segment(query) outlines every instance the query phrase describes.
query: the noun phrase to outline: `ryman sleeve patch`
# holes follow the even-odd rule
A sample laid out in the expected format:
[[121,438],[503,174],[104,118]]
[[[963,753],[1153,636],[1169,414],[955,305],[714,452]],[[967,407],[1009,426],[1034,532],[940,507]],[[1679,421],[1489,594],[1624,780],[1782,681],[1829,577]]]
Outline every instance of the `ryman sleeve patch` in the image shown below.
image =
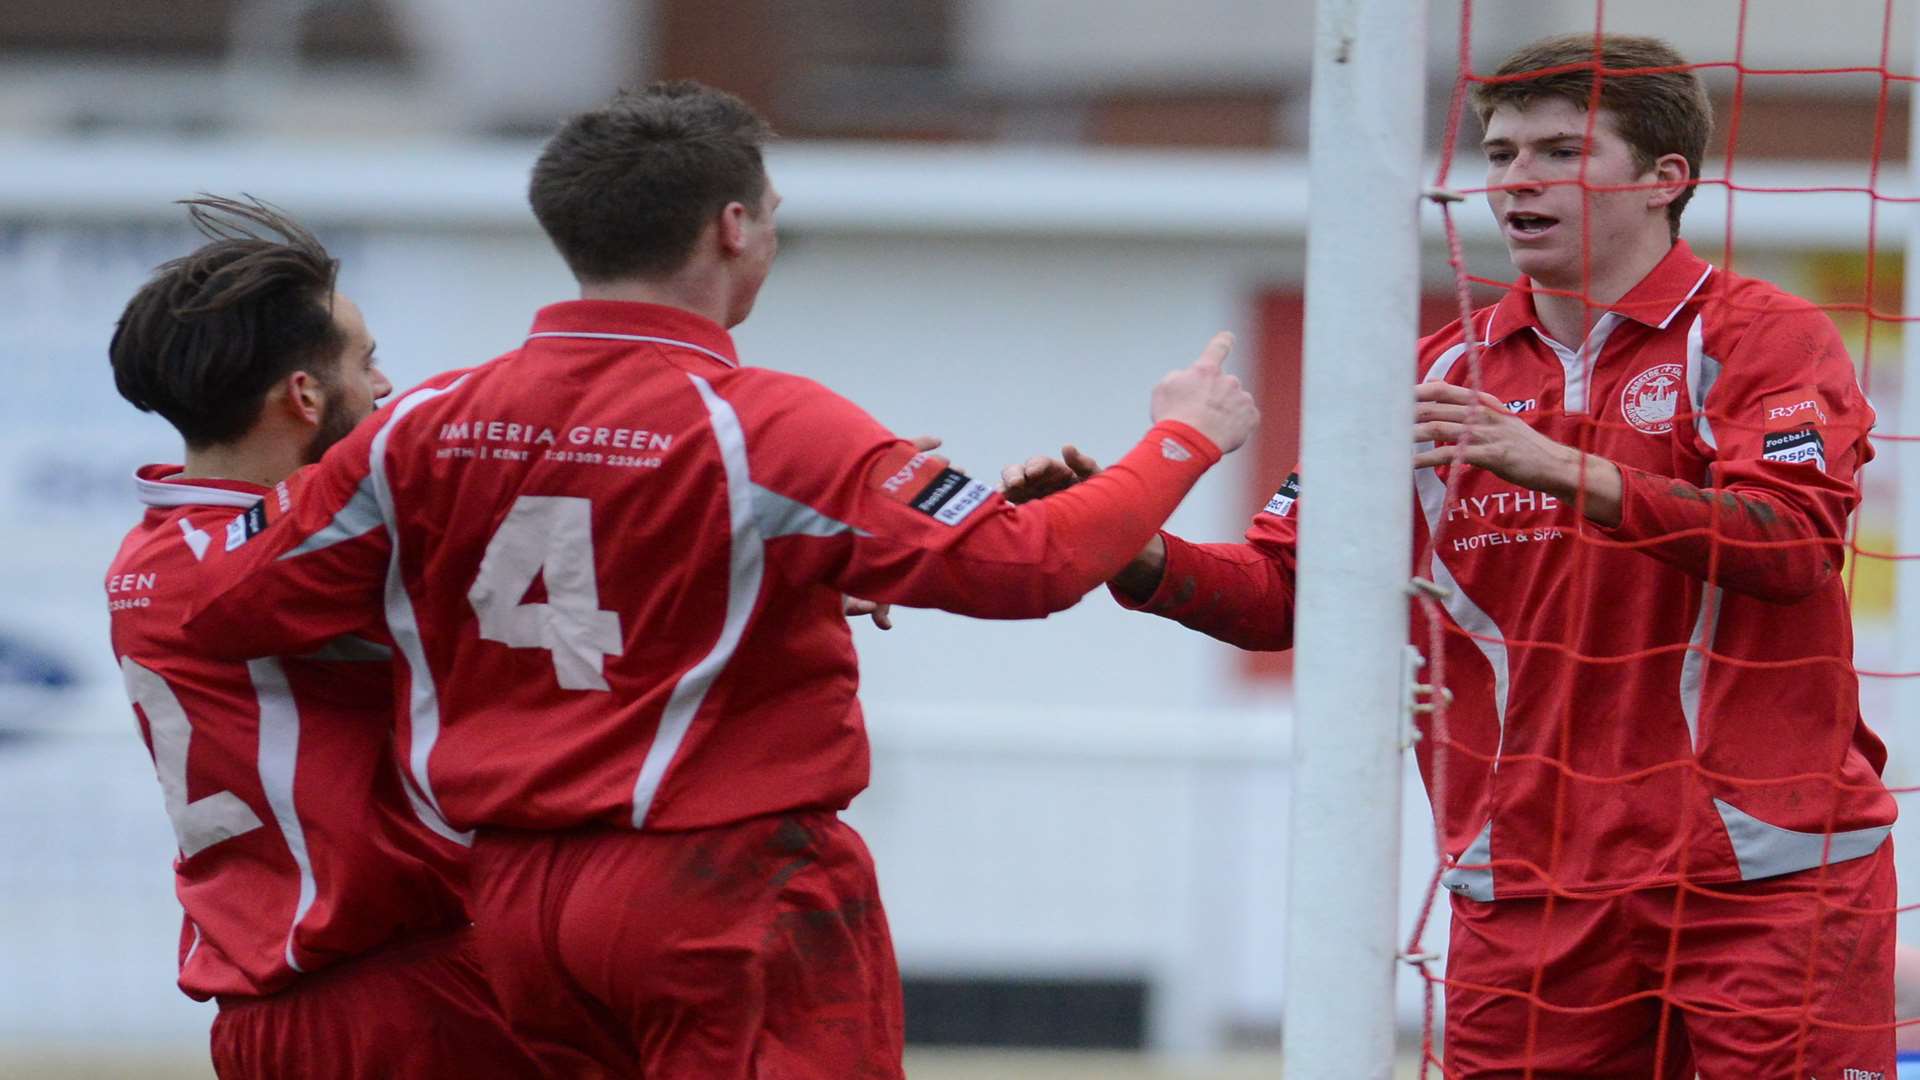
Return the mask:
[[1768,396],[1763,399],[1764,418],[1762,460],[1791,464],[1811,463],[1824,472],[1827,468],[1824,439],[1828,417],[1821,394],[1814,387],[1806,387]]
[[885,456],[873,471],[873,482],[881,493],[948,526],[957,526],[987,501],[994,491],[992,487],[951,467],[947,459],[928,452],[914,452],[908,447],[901,447]]

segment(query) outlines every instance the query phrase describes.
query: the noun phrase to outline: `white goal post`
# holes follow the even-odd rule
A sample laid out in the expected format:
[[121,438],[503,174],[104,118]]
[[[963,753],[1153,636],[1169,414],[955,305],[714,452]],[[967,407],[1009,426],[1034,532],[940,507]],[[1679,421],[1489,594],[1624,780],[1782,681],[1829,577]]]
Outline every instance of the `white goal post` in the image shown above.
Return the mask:
[[1310,107],[1309,194],[1301,438],[1303,499],[1296,598],[1296,686],[1284,1031],[1285,1066],[1292,1077],[1390,1077],[1394,1058],[1400,843],[1411,507],[1409,489],[1413,395],[1409,375],[1417,341],[1427,6],[1424,0],[1318,0]]

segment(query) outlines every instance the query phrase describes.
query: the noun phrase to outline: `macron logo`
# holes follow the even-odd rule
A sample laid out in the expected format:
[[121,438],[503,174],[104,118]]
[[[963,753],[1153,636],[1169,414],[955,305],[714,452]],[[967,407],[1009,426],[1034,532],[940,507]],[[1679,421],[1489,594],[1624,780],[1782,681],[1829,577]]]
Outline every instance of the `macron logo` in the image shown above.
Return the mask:
[[1190,460],[1193,455],[1188,449],[1168,435],[1161,440],[1160,447],[1162,455],[1165,459],[1176,462],[1184,462]]
[[204,531],[193,527],[189,521],[183,518],[178,522],[186,542],[197,562],[203,560],[212,538]]

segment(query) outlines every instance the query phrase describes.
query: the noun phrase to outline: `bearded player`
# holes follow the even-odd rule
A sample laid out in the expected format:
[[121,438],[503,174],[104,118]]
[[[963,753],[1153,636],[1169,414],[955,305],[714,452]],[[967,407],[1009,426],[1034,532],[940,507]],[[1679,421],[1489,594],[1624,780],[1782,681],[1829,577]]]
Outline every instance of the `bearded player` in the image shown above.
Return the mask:
[[159,268],[128,304],[109,347],[116,386],[134,406],[166,417],[185,440],[184,465],[147,465],[136,476],[146,516],[125,539],[106,580],[115,654],[152,756],[179,848],[173,867],[183,917],[178,984],[189,997],[220,1003],[211,1036],[213,1067],[223,1077],[513,1077],[542,1075],[512,1038],[472,954],[463,900],[465,841],[406,789],[391,748],[391,651],[376,623],[336,637],[299,656],[238,661],[210,658],[181,626],[189,599],[216,590],[234,565],[229,553],[284,505],[298,475],[391,392],[359,308],[333,287],[337,263],[308,232],[260,203],[204,198],[185,203],[208,244]]
[[[1438,816],[1450,861],[1442,880],[1453,896],[1444,1043],[1450,1077],[1865,1077],[1893,1075],[1894,876],[1889,837],[1896,806],[1879,778],[1886,753],[1859,713],[1848,601],[1839,574],[1873,416],[1836,329],[1815,305],[1698,259],[1678,234],[1712,127],[1708,97],[1682,57],[1655,39],[1609,35],[1598,48],[1605,74],[1593,112],[1595,38],[1581,33],[1519,50],[1474,91],[1488,166],[1488,200],[1521,277],[1501,301],[1421,341],[1415,430],[1416,553],[1439,534],[1434,560],[1414,570],[1445,588],[1447,684],[1454,694],[1445,741],[1424,739],[1418,751]],[[1290,647],[1300,479],[1289,477],[1238,544],[1199,544],[1159,535],[1112,584],[1120,601],[1248,649]],[[1016,499],[1042,494],[1097,469],[1072,451],[1064,462],[1035,459],[1005,476]],[[1417,608],[1410,641],[1429,640]]]

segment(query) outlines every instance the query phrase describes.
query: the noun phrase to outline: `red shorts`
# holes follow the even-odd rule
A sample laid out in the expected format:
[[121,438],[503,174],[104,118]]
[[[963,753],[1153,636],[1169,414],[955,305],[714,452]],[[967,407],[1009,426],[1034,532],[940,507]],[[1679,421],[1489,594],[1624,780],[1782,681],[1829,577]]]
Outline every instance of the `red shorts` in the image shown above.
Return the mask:
[[1818,869],[1745,883],[1641,890],[1610,898],[1573,900],[1536,898],[1480,902],[1455,897],[1447,976],[1445,1049],[1446,1077],[1601,1078],[1739,1080],[1895,1077],[1893,976],[1896,890],[1890,841],[1870,856]]
[[897,1080],[902,1077],[903,1027],[899,978],[870,856],[858,835],[830,812],[801,812],[682,833],[599,829],[559,833],[481,831],[474,846],[475,913],[481,951],[515,1032],[539,1053],[566,1046],[588,1053],[610,1074],[661,1080]]
[[511,1079],[546,1075],[511,1034],[473,954],[470,931],[464,928],[412,938],[300,978],[283,991],[264,997],[221,997],[211,1033],[212,1062],[221,1080],[292,1078],[319,1080],[374,1077],[440,1080],[449,1077]]

